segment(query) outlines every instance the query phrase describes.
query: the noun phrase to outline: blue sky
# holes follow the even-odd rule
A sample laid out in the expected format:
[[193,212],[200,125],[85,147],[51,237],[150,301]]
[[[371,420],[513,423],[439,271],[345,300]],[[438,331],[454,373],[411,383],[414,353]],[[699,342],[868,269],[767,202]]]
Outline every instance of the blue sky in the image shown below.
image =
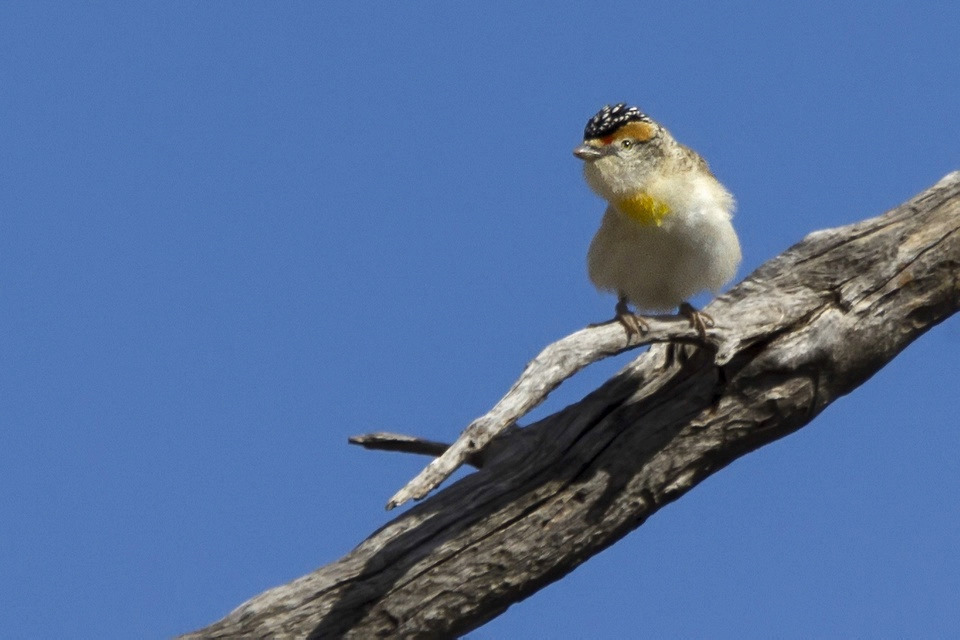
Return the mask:
[[[602,212],[571,153],[586,121],[605,102],[634,102],[703,154],[740,202],[735,222],[745,251],[740,278],[811,231],[879,214],[960,167],[960,6],[955,3],[604,3],[603,9],[584,3],[100,3],[7,2],[0,6],[0,503],[0,619],[6,637],[161,638],[201,627],[258,593],[336,559],[389,519],[382,506],[427,460],[348,447],[351,434],[387,429],[451,441],[470,420],[490,408],[541,346],[612,313],[614,300],[595,291],[585,276],[585,252]],[[956,460],[960,447],[960,323],[956,317],[927,334],[854,394],[835,403],[812,425],[731,465],[586,565],[471,634],[470,638],[943,636],[960,628],[960,480]],[[625,362],[622,358],[590,369],[558,391],[538,417],[579,398]]]

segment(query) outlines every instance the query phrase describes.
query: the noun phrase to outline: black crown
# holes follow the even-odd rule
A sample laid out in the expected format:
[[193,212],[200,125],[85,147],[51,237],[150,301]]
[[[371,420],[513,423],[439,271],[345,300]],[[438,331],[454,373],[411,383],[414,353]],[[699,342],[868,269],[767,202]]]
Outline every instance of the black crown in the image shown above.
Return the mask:
[[649,117],[634,106],[629,106],[625,103],[619,103],[614,106],[606,105],[588,121],[584,131],[584,140],[604,137],[613,133],[628,122],[635,121],[653,122]]

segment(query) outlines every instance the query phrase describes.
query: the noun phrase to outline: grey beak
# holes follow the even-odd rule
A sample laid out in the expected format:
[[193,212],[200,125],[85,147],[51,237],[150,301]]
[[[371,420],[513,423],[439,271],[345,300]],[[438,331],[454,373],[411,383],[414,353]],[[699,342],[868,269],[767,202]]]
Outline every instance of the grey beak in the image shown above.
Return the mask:
[[578,158],[585,161],[590,161],[598,159],[604,155],[600,149],[587,144],[583,144],[573,150],[573,154]]

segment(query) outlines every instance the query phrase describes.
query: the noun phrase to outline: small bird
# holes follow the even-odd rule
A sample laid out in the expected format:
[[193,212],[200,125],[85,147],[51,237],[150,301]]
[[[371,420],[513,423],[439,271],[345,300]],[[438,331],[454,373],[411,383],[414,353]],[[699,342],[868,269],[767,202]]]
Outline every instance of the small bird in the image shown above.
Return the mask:
[[713,319],[694,308],[686,301],[706,289],[715,292],[734,277],[742,254],[731,220],[735,199],[713,175],[703,157],[675,140],[670,133],[638,108],[620,103],[604,107],[586,123],[583,144],[572,153],[584,162],[584,178],[591,189],[609,203],[588,253],[588,276],[598,289],[617,293],[616,317],[630,335],[645,332],[649,325],[640,317],[629,312],[628,301],[639,311],[667,311],[678,307],[702,337]]

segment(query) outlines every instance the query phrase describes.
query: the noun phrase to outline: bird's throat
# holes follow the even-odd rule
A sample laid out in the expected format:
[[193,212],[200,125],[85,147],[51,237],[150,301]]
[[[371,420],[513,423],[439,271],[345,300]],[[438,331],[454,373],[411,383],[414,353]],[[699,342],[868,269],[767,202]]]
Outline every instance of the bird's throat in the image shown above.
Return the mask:
[[616,201],[614,205],[622,214],[637,223],[646,226],[661,226],[665,217],[671,212],[669,205],[645,192],[641,191],[621,200]]

